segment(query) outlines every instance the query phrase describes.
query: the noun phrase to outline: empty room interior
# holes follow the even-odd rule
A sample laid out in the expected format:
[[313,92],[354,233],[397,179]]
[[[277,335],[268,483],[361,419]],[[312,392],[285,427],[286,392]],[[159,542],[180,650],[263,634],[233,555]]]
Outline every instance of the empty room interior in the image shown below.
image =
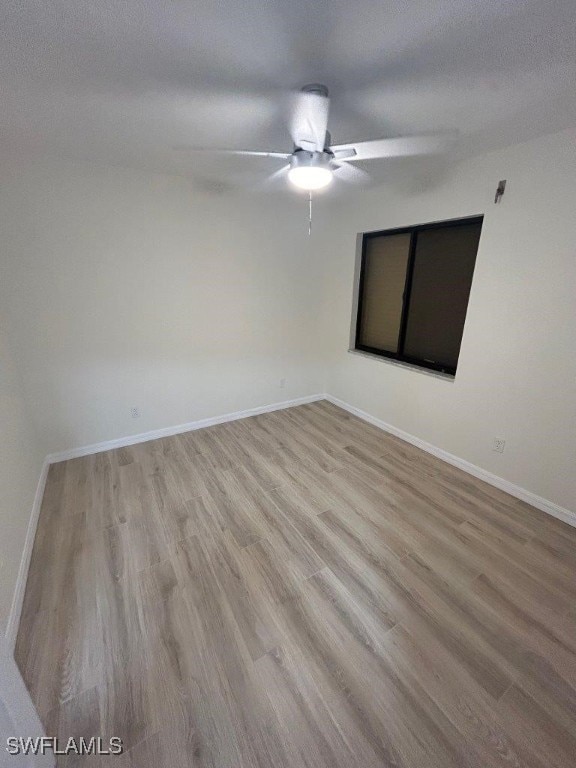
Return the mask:
[[0,40],[0,766],[95,766],[99,768],[572,768],[576,763],[576,9],[572,0],[416,0],[412,2],[245,1],[2,2]]

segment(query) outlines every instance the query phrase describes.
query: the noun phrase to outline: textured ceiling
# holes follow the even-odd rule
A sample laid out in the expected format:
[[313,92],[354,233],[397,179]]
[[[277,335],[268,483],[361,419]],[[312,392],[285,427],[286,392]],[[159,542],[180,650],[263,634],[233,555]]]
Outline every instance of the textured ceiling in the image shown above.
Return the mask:
[[[335,143],[439,130],[459,131],[459,154],[471,154],[576,124],[576,3],[572,0],[332,0],[80,0],[2,0],[0,7],[0,151],[53,154],[197,176],[208,184],[254,182],[278,168],[273,161],[202,158],[173,150],[174,145],[250,148],[289,151],[292,147],[285,125],[285,95],[308,82],[324,82],[333,95],[330,128]],[[375,179],[384,178],[391,161],[369,165]]]

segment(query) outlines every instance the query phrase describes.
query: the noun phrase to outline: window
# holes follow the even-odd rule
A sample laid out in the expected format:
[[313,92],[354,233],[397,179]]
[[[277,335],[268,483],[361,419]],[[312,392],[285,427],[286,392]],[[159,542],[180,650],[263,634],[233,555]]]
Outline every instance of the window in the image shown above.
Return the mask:
[[355,349],[454,375],[456,371],[482,223],[482,216],[367,234],[363,236]]

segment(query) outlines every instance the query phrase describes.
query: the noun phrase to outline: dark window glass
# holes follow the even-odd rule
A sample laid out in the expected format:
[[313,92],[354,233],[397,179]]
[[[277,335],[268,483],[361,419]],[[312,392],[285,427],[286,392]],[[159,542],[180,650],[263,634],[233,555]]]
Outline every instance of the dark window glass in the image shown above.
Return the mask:
[[364,235],[356,339],[356,348],[429,368],[454,374],[456,370],[482,223],[482,217]]
[[397,352],[406,275],[410,246],[410,234],[400,234],[372,239],[367,243],[364,268],[365,274],[362,307],[361,330],[360,340],[363,345],[393,352]]

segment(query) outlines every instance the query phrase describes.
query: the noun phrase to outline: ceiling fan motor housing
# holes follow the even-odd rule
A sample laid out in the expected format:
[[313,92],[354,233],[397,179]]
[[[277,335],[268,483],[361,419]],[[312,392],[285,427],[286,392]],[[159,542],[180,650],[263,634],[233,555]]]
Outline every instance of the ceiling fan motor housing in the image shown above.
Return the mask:
[[322,152],[310,151],[298,148],[294,152],[290,158],[290,164],[291,168],[304,167],[316,167],[329,168],[334,156],[330,151],[325,150]]

